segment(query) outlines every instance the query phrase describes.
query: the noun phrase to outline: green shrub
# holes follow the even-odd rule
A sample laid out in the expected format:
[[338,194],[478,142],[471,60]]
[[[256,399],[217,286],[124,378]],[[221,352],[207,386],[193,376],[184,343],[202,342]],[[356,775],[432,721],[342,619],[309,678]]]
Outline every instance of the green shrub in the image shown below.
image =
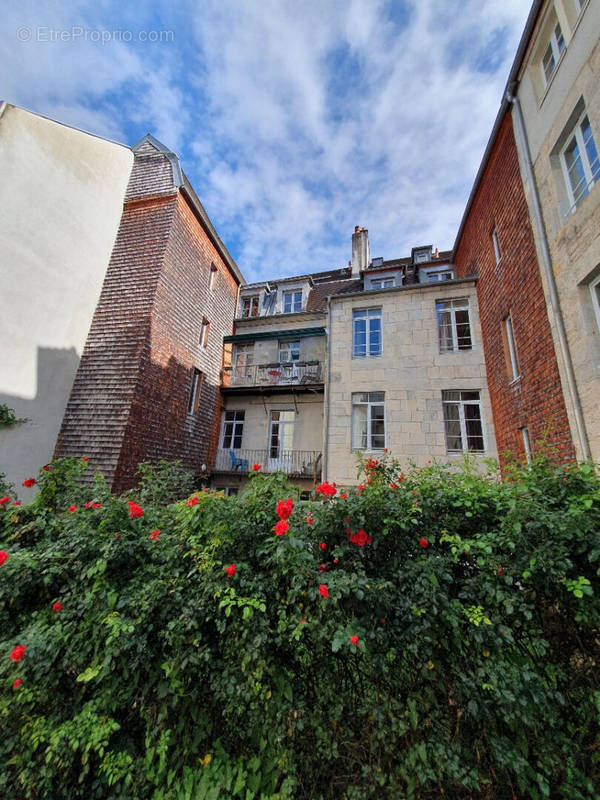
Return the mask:
[[[459,473],[436,464],[401,476],[397,463],[387,458],[366,462],[363,488],[340,491],[326,485],[310,502],[301,502],[282,476],[254,476],[239,498],[203,491],[168,506],[155,500],[179,494],[171,470],[165,467],[165,487],[154,473],[149,492],[113,497],[101,478],[88,488],[78,483],[81,461],[56,462],[39,479],[40,491],[30,505],[3,511],[1,549],[10,555],[0,567],[1,796],[55,800],[78,798],[180,800],[207,798],[348,798],[559,798],[581,800],[599,795],[599,640],[600,482],[593,466],[556,468],[538,460],[529,470],[516,467],[502,484],[494,472],[481,477],[467,461]],[[290,497],[294,508],[277,536],[277,503]],[[10,658],[18,645],[27,648],[19,661]]]

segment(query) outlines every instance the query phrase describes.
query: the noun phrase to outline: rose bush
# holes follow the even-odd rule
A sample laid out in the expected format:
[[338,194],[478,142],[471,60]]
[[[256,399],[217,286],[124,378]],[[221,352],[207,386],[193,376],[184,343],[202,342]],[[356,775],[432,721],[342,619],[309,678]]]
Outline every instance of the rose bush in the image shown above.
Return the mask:
[[[362,488],[340,490],[325,482],[306,503],[281,475],[265,476],[254,470],[247,489],[237,497],[197,491],[187,503],[192,486],[182,481],[180,492],[169,468],[167,490],[149,468],[150,481],[121,498],[112,495],[100,476],[91,485],[80,478],[91,466],[79,458],[56,462],[36,476],[39,492],[27,506],[0,506],[0,551],[7,553],[0,570],[0,796],[36,800],[245,798],[299,799],[420,798],[558,798],[584,800],[599,796],[600,713],[599,646],[600,482],[593,466],[554,467],[540,460],[525,470],[516,465],[502,484],[494,473],[480,476],[468,462],[461,472],[434,465],[402,474],[391,456],[365,462]],[[279,522],[286,522],[285,535],[276,535]],[[134,503],[144,514],[130,514]]]

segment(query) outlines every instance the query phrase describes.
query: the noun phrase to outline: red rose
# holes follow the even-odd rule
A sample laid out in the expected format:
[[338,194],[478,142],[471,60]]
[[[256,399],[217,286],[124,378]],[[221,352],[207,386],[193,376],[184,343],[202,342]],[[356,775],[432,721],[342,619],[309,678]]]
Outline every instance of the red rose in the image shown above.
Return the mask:
[[159,529],[155,529],[149,536],[149,538],[154,541],[160,541],[159,537],[161,532]]
[[13,689],[15,689],[19,688],[22,684],[22,679],[19,678],[14,681],[12,685],[13,687]]
[[381,618],[380,621],[382,625],[385,625],[386,623],[385,618]]
[[340,495],[340,499],[344,499],[343,500],[347,499],[348,495],[345,493],[341,493]]
[[276,513],[278,517],[282,520],[287,520],[292,512],[293,506],[293,502],[291,498],[289,498],[285,501],[279,500],[276,507]]
[[359,484],[358,489],[359,494],[361,492],[365,489],[365,484]]
[[349,538],[350,542],[360,547],[372,543],[372,538],[367,534],[365,530],[361,528],[355,533],[350,535]]
[[63,608],[62,604],[59,602],[55,602],[52,607],[55,612],[61,612]]
[[144,515],[143,509],[137,504],[135,502],[129,501],[129,515],[132,519],[140,517]]
[[358,650],[359,648],[359,640],[357,635],[351,635],[350,637],[350,641]]
[[503,577],[502,576],[504,572],[504,571],[502,566],[500,566],[497,573],[499,577]]
[[324,542],[320,542],[319,544],[319,548],[324,551],[325,550],[327,549],[327,544]]
[[0,551],[0,566],[4,564],[9,559],[9,555],[6,551],[2,550],[4,551]]
[[16,506],[20,506],[22,505],[21,501],[15,501],[11,503],[11,505]]
[[330,484],[327,482],[325,482],[316,487],[316,494],[322,494],[326,496],[334,496],[337,491],[335,484]]
[[320,565],[320,572],[322,572],[326,571],[327,567],[327,564],[324,563]]
[[302,624],[306,624],[307,622],[307,620],[303,618],[304,619],[301,619],[300,623]]
[[87,457],[82,457],[81,461],[82,460],[84,462],[88,462],[89,458]]
[[98,503],[92,503],[90,508],[97,509],[102,507],[102,504]]
[[327,586],[320,583],[319,588],[319,592],[323,598],[328,598],[329,595]]
[[84,508],[87,509],[89,509],[91,507],[92,503],[92,501],[88,501],[84,504]]
[[428,541],[426,538],[423,537],[419,539],[419,544],[422,548],[426,548],[429,546],[429,542]]
[[339,559],[338,558],[334,558],[333,562],[334,564],[338,564],[339,563]]
[[283,536],[289,529],[289,525],[286,520],[281,519],[274,527],[275,534],[278,536]]
[[35,479],[31,477],[31,478],[24,480],[22,485],[27,488],[28,488],[32,487],[35,483]]
[[395,489],[399,487],[396,486],[398,485],[393,482],[392,481],[389,485],[390,490],[391,489]]
[[314,522],[314,518],[310,516],[306,518],[306,521],[308,525],[312,525]]
[[48,465],[44,465],[42,468],[43,470],[47,472],[50,471],[50,466]]
[[199,502],[199,498],[197,496],[193,496],[187,500],[187,506],[191,507],[195,505]]
[[0,499],[0,505],[4,506],[5,505],[10,501],[10,496],[7,495],[1,498]]
[[76,511],[77,510],[77,506],[75,505],[71,505],[68,509],[68,511],[72,513]]
[[10,659],[15,662],[19,662],[24,656],[26,651],[26,647],[22,645],[18,645],[11,651]]
[[258,471],[261,469],[261,465],[256,463],[252,465],[252,470],[257,472]]
[[225,568],[225,571],[228,577],[233,577],[236,571],[236,566],[235,564],[231,564]]

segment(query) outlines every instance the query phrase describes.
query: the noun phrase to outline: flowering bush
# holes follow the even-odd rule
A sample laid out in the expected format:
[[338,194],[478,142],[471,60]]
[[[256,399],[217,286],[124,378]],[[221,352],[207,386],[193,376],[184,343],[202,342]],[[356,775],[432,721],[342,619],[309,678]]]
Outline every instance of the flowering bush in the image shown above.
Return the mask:
[[[0,507],[0,552],[6,553],[0,572],[0,796],[39,800],[90,800],[230,798],[392,800],[551,798],[585,800],[599,795],[600,633],[600,481],[591,465],[556,469],[537,461],[528,471],[516,467],[505,482],[477,474],[467,463],[460,473],[434,465],[402,474],[389,454],[364,465],[363,488],[339,493],[331,483],[304,503],[283,476],[252,473],[246,490],[237,497],[198,491],[196,504],[188,505],[189,485],[174,504],[152,501],[164,495],[155,476],[152,493],[128,492],[145,514],[132,519],[127,502],[111,495],[101,477],[91,485],[78,480],[88,466],[81,459],[56,462],[35,478],[40,490],[29,505]],[[273,534],[277,518],[287,526],[284,537]]]

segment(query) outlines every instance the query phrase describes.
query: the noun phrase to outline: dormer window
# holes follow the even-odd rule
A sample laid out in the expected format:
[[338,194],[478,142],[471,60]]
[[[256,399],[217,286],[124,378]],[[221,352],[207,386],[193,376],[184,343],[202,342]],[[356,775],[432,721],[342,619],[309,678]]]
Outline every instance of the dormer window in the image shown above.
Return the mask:
[[392,288],[395,284],[395,280],[392,276],[391,278],[372,278],[370,282],[370,289],[379,289]]
[[282,294],[282,313],[293,313],[302,311],[302,297],[303,293],[302,290],[295,290],[291,291],[284,291]]
[[429,247],[417,248],[413,248],[413,264],[417,264],[424,263],[428,262],[432,260],[432,248],[430,245]]
[[241,314],[242,318],[254,317],[259,315],[259,295],[252,295],[254,296],[242,297],[241,300]]

